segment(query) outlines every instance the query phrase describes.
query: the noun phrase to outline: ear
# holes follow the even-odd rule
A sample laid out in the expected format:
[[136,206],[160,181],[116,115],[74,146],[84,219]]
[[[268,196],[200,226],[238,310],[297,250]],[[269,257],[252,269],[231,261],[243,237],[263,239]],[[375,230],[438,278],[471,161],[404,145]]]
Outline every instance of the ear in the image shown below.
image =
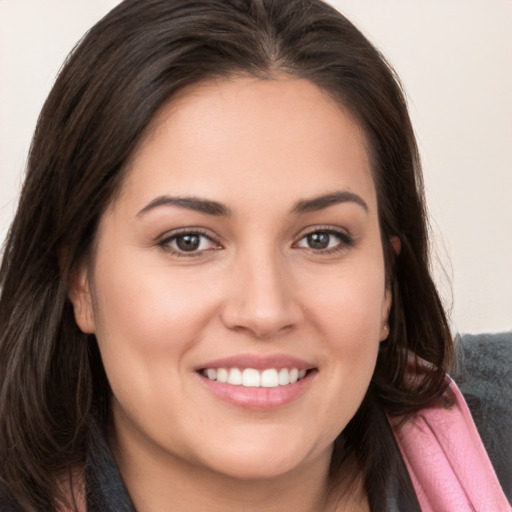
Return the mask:
[[382,306],[381,325],[380,338],[379,336],[380,341],[386,340],[389,334],[389,327],[388,318],[392,303],[392,294],[391,290],[387,287],[385,294]]
[[401,242],[400,238],[396,236],[392,236],[390,239],[390,242],[392,247],[394,251],[397,256],[400,254],[401,250]]
[[[389,313],[391,310],[391,305],[393,302],[393,294],[389,284],[386,285],[386,290],[384,294],[384,299],[382,302],[381,323],[380,334],[380,341],[386,340],[389,335],[389,325],[388,321],[389,317]],[[389,240],[395,256],[399,255],[402,248],[402,243],[400,239],[396,236],[392,236]]]
[[86,264],[81,264],[74,269],[71,274],[68,286],[68,295],[73,305],[75,320],[79,328],[85,333],[91,334],[95,332],[95,327],[93,303],[91,293],[89,278],[89,272]]
[[[383,303],[381,321],[381,325],[380,340],[383,341],[387,339],[390,330],[388,320],[393,298],[392,296],[392,292],[389,286],[387,286]],[[389,240],[395,254],[397,257],[401,251],[401,239],[397,236],[392,236]]]

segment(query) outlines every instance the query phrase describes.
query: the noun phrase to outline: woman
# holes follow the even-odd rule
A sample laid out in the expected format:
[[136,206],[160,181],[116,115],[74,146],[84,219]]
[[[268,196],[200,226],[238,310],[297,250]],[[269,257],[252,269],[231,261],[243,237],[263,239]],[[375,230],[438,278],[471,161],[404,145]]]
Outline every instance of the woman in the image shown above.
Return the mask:
[[[126,0],[97,24],[69,57],[43,109],[31,149],[28,171],[18,210],[8,238],[1,274],[2,295],[0,304],[2,385],[0,403],[2,505],[4,510],[326,510],[418,510],[427,503],[409,446],[418,418],[440,410],[474,427],[461,397],[446,376],[454,355],[447,321],[428,270],[427,231],[417,150],[401,89],[384,59],[349,21],[321,1]],[[484,476],[486,498],[496,511],[509,508],[476,433],[469,429]]]

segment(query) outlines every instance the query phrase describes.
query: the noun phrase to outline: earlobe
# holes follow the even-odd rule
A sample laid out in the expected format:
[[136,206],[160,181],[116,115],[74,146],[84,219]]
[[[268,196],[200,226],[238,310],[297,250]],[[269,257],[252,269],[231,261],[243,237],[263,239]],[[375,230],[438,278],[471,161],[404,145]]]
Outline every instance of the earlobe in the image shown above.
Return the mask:
[[401,251],[401,241],[399,237],[397,236],[393,236],[390,238],[390,242],[393,249],[395,253],[395,255],[399,255]]
[[68,295],[73,305],[75,320],[79,328],[85,333],[91,334],[95,332],[95,326],[93,310],[93,305],[89,281],[88,271],[85,265],[81,265],[72,272],[68,287]]
[[389,326],[387,322],[385,323],[384,323],[381,329],[380,338],[380,340],[381,342],[386,340],[389,334]]
[[380,341],[385,341],[389,335],[390,329],[388,321],[389,315],[391,309],[392,301],[392,293],[388,288],[385,292],[385,296],[383,304],[382,318],[381,325],[380,337]]

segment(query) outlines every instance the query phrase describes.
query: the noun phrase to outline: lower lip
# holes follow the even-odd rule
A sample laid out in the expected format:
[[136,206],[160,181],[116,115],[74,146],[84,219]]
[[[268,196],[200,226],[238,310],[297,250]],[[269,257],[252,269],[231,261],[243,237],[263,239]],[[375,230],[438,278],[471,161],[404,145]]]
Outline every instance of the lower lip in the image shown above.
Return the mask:
[[201,379],[204,385],[215,395],[222,400],[237,407],[251,410],[262,411],[276,409],[284,406],[296,400],[304,394],[312,382],[317,371],[309,371],[304,378],[292,384],[272,388],[258,387],[246,387],[239,385],[232,385],[212,380],[199,373],[197,374]]

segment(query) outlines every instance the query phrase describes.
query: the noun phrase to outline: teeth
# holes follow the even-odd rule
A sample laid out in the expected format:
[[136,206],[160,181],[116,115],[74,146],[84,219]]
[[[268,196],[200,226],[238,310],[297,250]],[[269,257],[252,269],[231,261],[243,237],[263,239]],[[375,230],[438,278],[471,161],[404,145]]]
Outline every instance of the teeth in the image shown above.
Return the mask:
[[262,372],[261,377],[261,387],[266,387],[270,388],[272,387],[276,387],[279,385],[278,376],[277,370],[273,369],[267,369]]
[[237,386],[252,387],[261,387],[272,388],[292,384],[305,377],[307,370],[294,368],[289,369],[285,368],[278,370],[274,368],[265,369],[261,372],[252,368],[247,368],[242,371],[237,368],[208,368],[202,372],[208,379]]
[[233,368],[229,370],[229,375],[227,381],[229,384],[234,385],[241,385],[243,381],[242,376],[242,372],[237,368]]
[[261,379],[260,374],[256,369],[248,368],[243,371],[242,378],[242,385],[245,387],[260,387],[260,383]]
[[284,368],[279,371],[278,380],[279,385],[288,385],[290,382],[289,377],[289,373],[288,369]]
[[228,379],[228,371],[224,368],[218,368],[216,371],[217,375],[217,379],[216,380],[223,383],[226,383]]

